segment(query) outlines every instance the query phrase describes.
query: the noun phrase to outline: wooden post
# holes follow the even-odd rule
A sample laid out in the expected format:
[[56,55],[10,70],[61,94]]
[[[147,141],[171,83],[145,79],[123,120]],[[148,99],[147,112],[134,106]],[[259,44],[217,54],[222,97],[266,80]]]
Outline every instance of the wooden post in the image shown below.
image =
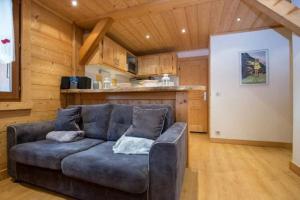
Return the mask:
[[99,43],[103,38],[111,26],[113,22],[112,18],[106,18],[101,20],[97,23],[92,31],[84,42],[84,43],[80,49],[79,54],[80,59],[80,63],[81,65],[85,65],[85,64],[89,58],[97,48],[99,44]]

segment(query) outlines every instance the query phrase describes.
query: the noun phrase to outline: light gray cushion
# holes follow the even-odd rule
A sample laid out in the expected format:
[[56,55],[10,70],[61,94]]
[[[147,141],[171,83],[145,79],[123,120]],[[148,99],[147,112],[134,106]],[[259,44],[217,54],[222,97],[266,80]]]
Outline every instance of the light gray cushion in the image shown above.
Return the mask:
[[51,140],[53,140],[59,142],[74,142],[80,140],[84,138],[84,131],[51,131],[46,135],[46,139]]
[[80,151],[86,150],[94,146],[103,142],[104,141],[100,140],[86,138],[79,141],[67,143],[62,143],[50,140],[42,140],[34,142],[30,142],[16,145],[17,146],[12,147],[10,151],[10,155],[11,159],[17,162],[24,164],[45,168],[57,170],[61,170],[61,160],[67,156],[76,153]]
[[106,142],[92,148],[88,150],[77,153],[67,157],[62,161],[62,172],[67,176],[80,179],[89,182],[131,193],[142,193],[146,191],[148,187],[148,165],[149,159],[147,155],[136,155],[114,154],[112,148],[115,142]]
[[167,111],[168,110],[164,108],[158,109],[145,109],[137,107],[133,107],[133,118],[132,125],[126,132],[126,136],[138,137],[145,138],[153,140],[155,140],[161,135],[164,125],[165,118]]

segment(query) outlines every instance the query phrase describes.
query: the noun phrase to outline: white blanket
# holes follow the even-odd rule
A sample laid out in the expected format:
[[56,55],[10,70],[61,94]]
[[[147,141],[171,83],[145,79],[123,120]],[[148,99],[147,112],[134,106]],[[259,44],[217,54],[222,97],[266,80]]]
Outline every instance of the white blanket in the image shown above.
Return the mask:
[[113,151],[114,153],[131,154],[149,154],[151,147],[154,142],[154,140],[144,138],[132,137],[127,136],[124,134],[115,144],[113,147]]

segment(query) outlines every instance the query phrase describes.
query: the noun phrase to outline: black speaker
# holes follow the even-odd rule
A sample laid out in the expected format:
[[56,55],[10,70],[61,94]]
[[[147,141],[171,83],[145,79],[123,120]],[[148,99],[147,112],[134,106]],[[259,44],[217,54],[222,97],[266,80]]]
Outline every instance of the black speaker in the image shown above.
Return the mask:
[[70,89],[70,77],[67,77],[65,76],[61,78],[61,82],[60,89]]
[[88,77],[78,77],[78,84],[77,88],[80,89],[91,89],[91,82],[92,82],[90,78]]
[[92,82],[90,78],[88,77],[77,77],[79,76],[73,77],[67,77],[65,76],[61,78],[61,83],[60,88],[63,89],[70,89],[71,87],[71,78],[72,80],[72,88],[83,89],[91,89],[91,82]]

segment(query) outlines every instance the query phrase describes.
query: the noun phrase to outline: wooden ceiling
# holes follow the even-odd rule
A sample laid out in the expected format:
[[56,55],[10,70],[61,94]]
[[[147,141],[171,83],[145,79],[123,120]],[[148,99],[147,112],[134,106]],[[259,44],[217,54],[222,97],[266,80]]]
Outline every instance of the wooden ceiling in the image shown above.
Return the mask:
[[[37,0],[41,3],[78,24],[81,28],[90,29],[100,19],[106,17],[111,17],[115,20],[112,27],[109,31],[108,35],[135,53],[140,54],[172,50],[187,50],[203,48],[209,48],[209,35],[231,32],[253,30],[264,28],[279,26],[280,25],[262,13],[246,4],[240,0],[78,0],[78,7],[71,7],[71,0]],[[182,28],[186,29],[186,33],[181,33]],[[149,39],[144,38],[146,35],[150,35]],[[240,17],[240,21],[236,20]]]

